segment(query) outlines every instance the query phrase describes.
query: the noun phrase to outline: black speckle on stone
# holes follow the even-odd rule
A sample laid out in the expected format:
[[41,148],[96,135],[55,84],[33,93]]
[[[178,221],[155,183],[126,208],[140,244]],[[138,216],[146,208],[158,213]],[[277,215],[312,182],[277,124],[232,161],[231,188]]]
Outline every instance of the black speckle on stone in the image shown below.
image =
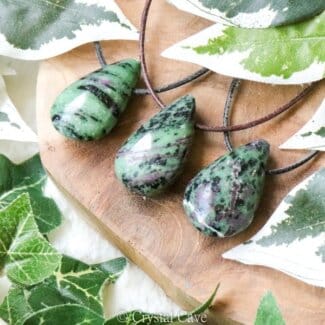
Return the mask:
[[245,203],[243,199],[239,198],[238,197],[236,204],[239,206],[244,206]]
[[65,126],[65,128],[68,132],[69,133],[70,133],[73,138],[79,140],[92,140],[88,138],[90,137],[83,136],[79,134],[74,130],[73,126]]
[[79,112],[74,113],[75,116],[79,118],[79,119],[83,121],[87,121],[87,119],[84,115]]
[[101,120],[96,117],[92,115],[89,115],[89,118],[94,121],[97,122],[101,122]]
[[57,114],[56,114],[52,116],[52,121],[55,122],[60,121],[61,120],[61,116]]

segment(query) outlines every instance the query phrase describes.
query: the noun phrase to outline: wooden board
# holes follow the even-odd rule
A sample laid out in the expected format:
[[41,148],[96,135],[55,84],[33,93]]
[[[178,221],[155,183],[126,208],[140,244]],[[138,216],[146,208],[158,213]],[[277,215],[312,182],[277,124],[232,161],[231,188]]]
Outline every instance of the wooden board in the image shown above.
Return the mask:
[[[290,189],[325,163],[325,155],[289,174],[267,178],[264,196],[253,225],[245,232],[232,239],[217,239],[204,237],[190,225],[183,212],[181,201],[186,184],[199,170],[225,152],[222,135],[197,131],[190,160],[184,173],[167,194],[159,198],[145,200],[128,192],[114,177],[113,164],[116,151],[125,139],[157,110],[150,97],[134,97],[115,130],[103,140],[90,143],[80,143],[64,139],[50,126],[49,109],[58,93],[71,82],[99,67],[91,44],[54,59],[44,62],[41,66],[38,83],[38,99],[37,108],[41,155],[46,168],[64,188],[94,215],[93,219],[122,251],[159,283],[169,296],[182,306],[189,309],[206,299],[220,281],[221,287],[213,311],[217,319],[210,324],[225,324],[230,319],[247,324],[252,324],[260,297],[268,290],[272,290],[278,300],[288,324],[325,324],[325,290],[313,287],[269,268],[249,266],[221,259],[221,253],[249,238],[262,227],[281,200]],[[148,59],[150,72],[157,86],[175,80],[198,68],[194,65],[163,59],[159,55],[163,49],[209,25],[208,21],[178,11],[163,0],[156,0],[153,5],[148,32]],[[266,138],[272,145],[272,156],[269,167],[283,166],[296,160],[306,153],[290,151],[281,151],[276,148],[304,124],[313,114],[324,96],[324,82],[302,103],[289,112],[262,126],[233,134],[235,145],[243,144],[257,138]],[[234,109],[233,123],[248,121],[266,114],[301,91],[301,86],[273,86],[248,82],[244,82]],[[216,74],[212,74],[199,81],[163,95],[164,101],[169,102],[189,92],[197,98],[197,120],[210,124],[221,124],[223,106],[230,79]],[[130,56],[138,57],[137,42],[105,42],[105,53],[109,62]],[[138,27],[143,0],[124,1],[118,2],[132,22]]]

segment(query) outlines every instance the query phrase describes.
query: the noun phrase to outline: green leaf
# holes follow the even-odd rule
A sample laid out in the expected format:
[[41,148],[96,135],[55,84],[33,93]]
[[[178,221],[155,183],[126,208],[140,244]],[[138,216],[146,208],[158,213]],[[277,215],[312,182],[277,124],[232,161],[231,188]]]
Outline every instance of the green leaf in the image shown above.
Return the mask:
[[96,325],[103,325],[104,320],[101,316],[89,309],[80,305],[72,305],[62,305],[50,307],[45,308],[33,314],[22,323],[25,325],[34,325],[38,324],[47,325],[62,325],[66,324],[73,325],[83,324]]
[[[325,233],[325,202],[324,198],[325,192],[325,168],[314,175],[304,188],[300,189],[294,196],[287,196],[286,201],[289,205],[288,209],[285,212],[287,216],[284,220],[271,227],[271,234],[263,237],[256,243],[260,245],[267,246],[289,244],[296,240],[300,241],[308,237],[316,237]],[[324,250],[320,248],[318,252],[324,263],[325,261],[325,257]]]
[[213,301],[219,288],[219,284],[208,300],[200,306],[192,311],[192,312],[174,317],[170,316],[154,314],[147,313],[139,311],[133,311],[126,313],[118,315],[106,321],[104,325],[129,325],[133,324],[142,325],[154,325],[152,324],[158,325],[169,324],[179,322],[184,322],[194,316],[199,315],[205,312],[209,308]]
[[20,288],[12,288],[9,292],[3,303],[0,307],[0,318],[12,325],[25,325],[29,324],[33,325],[37,324],[62,325],[66,324],[73,325],[81,324],[102,325],[104,324],[104,320],[101,316],[84,306],[76,304],[54,305],[47,306],[44,304],[42,309],[33,311],[27,301],[29,293],[27,290]]
[[82,44],[97,40],[106,39],[137,39],[137,35],[134,28],[123,15],[119,8],[113,0],[107,1],[103,1],[99,0],[95,2],[90,0],[83,1],[71,0],[0,0],[0,32],[5,40],[0,47],[0,53],[6,55],[22,59],[39,60],[60,54]]
[[13,324],[18,325],[22,324],[25,318],[33,312],[27,301],[28,292],[22,288],[11,288],[8,294],[0,307],[0,318],[7,322],[11,325]]
[[244,51],[251,50],[249,57],[242,61],[244,67],[250,71],[258,73],[264,76],[271,76],[275,74],[286,79],[290,77],[295,72],[304,70],[315,60],[325,62],[325,35],[324,30],[325,18],[325,14],[314,20],[293,26],[264,30],[254,30],[242,29],[230,27],[225,30],[223,37],[211,39],[207,45],[195,47],[194,50],[199,54],[207,54],[212,55],[221,54],[225,52]]
[[255,323],[255,325],[285,325],[285,321],[284,321],[280,311],[274,298],[271,292],[268,292],[261,300],[257,313]]
[[286,25],[290,24],[310,18],[322,12],[325,8],[325,4],[323,0],[315,0],[311,1],[299,0],[294,1],[288,0],[235,0],[230,2],[223,0],[168,0],[173,4],[179,8],[188,12],[199,15],[216,22],[226,22],[240,27],[253,28],[264,28],[273,26]]
[[163,55],[167,57],[196,63],[204,66],[219,73],[239,78],[271,83],[286,84],[297,84],[310,82],[322,79],[325,73],[325,11],[324,13],[308,21],[294,25],[267,29],[245,29],[234,27],[228,27],[217,24],[166,50]]
[[30,197],[35,219],[41,233],[47,233],[61,224],[61,214],[55,202],[51,199],[44,196],[44,189],[47,180],[47,176],[43,168],[39,155],[37,155],[30,159],[19,165],[14,164],[4,156],[0,154],[0,208],[3,208],[16,198],[23,193],[28,192]]
[[46,306],[54,306],[64,304],[79,304],[102,316],[103,316],[102,290],[105,284],[114,282],[120,275],[123,271],[126,265],[126,258],[120,258],[114,259],[101,264],[93,265],[88,265],[80,261],[74,259],[70,257],[64,256],[59,269],[50,277],[41,284],[31,289],[28,301],[34,311],[40,310]]
[[51,275],[59,265],[61,260],[61,256],[44,238],[39,231],[33,215],[32,208],[30,204],[29,195],[25,193],[20,196],[4,209],[0,211],[0,270],[4,268],[9,279],[13,282],[22,285],[32,285],[40,282]]
[[92,268],[96,268],[104,273],[108,276],[110,284],[111,283],[115,283],[115,282],[120,276],[124,271],[127,265],[127,261],[124,257],[120,257],[112,260],[107,261],[102,263],[91,265]]
[[[60,314],[72,311],[74,319],[79,315],[88,315],[104,322],[103,317],[102,291],[105,284],[112,283],[118,278],[123,271],[126,265],[126,259],[122,257],[107,261],[103,263],[92,265],[88,265],[71,257],[63,256],[60,267],[53,275],[37,285],[27,288],[12,288],[0,307],[0,318],[6,321],[10,324],[23,324],[26,319],[35,321],[40,315],[44,315],[58,319],[65,316]],[[63,305],[69,306],[74,305],[74,308],[51,308]],[[94,312],[98,317],[93,316]]]
[[[71,39],[75,37],[74,32],[81,29],[81,24],[97,25],[101,22],[105,20],[122,24],[114,11],[106,11],[105,8],[97,5],[88,5],[69,0],[52,1],[30,0],[0,0],[0,30],[6,37],[7,41],[17,48],[23,49],[38,49],[45,43],[50,42],[53,38],[58,39],[66,37]],[[126,25],[125,27],[130,28]]]

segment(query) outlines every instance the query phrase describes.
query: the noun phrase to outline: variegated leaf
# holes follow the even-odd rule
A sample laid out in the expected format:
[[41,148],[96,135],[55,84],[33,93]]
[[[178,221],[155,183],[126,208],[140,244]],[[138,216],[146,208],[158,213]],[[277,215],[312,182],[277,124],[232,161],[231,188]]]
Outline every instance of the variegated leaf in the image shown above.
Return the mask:
[[247,264],[262,265],[274,268],[315,286],[325,287],[325,173],[325,167],[296,186],[280,204],[264,227],[251,239],[223,254],[224,258],[235,260]]
[[82,262],[67,256],[63,256],[60,267],[52,276],[45,280],[42,284],[31,289],[29,295],[28,301],[34,311],[40,310],[45,306],[54,306],[64,304],[80,304],[98,314],[103,316],[103,311],[102,292],[105,284],[114,283],[121,274],[126,266],[126,258],[119,258],[95,265],[88,265]]
[[0,271],[4,268],[8,278],[13,282],[25,286],[37,284],[47,278],[56,270],[59,265],[61,260],[61,256],[48,242],[39,231],[34,217],[28,193],[24,193],[5,208],[0,211]]
[[42,165],[39,155],[36,155],[20,164],[17,165],[13,163],[6,157],[0,154],[0,208],[4,208],[23,193],[29,193],[34,217],[38,227],[41,233],[46,234],[50,232],[61,224],[61,213],[54,200],[46,196],[45,189],[48,181],[48,177]]
[[65,305],[60,305],[48,307],[31,314],[23,323],[25,325],[62,325],[66,324],[73,325],[83,325],[87,324],[92,325],[104,325],[104,318],[94,312],[90,309],[82,305],[74,304],[67,304]]
[[325,100],[323,100],[322,104],[311,119],[295,134],[291,137],[284,143],[279,147],[282,149],[311,149],[316,150],[325,151]]
[[216,24],[181,42],[164,51],[162,55],[168,58],[195,63],[206,67],[218,73],[238,78],[277,84],[297,84],[306,83],[322,79],[325,73],[325,11],[324,13],[306,22],[288,26],[265,29],[246,29]]
[[311,1],[299,0],[294,1],[288,0],[248,0],[244,1],[238,0],[229,1],[219,0],[166,0],[178,8],[185,11],[192,13],[216,22],[224,23],[247,28],[265,28],[273,26],[286,25],[290,24],[310,18],[322,12],[325,8],[325,2],[322,0],[315,0]]
[[135,29],[123,14],[117,5],[114,0],[50,0],[46,1],[40,0],[0,0],[0,54],[21,59],[30,60],[39,60],[55,56],[70,50],[76,47],[89,42],[99,40],[109,40],[114,39],[137,40],[138,35]]
[[[67,256],[63,256],[60,266],[53,274],[43,282],[35,286],[26,288],[14,287],[10,290],[4,301],[0,306],[0,317],[10,324],[20,325],[25,323],[28,318],[37,319],[38,315],[52,315],[53,319],[48,319],[49,323],[53,324],[61,317],[68,317],[64,314],[72,311],[76,314],[72,317],[80,318],[84,317],[86,313],[100,319],[103,317],[103,309],[102,292],[105,284],[113,283],[120,275],[123,271],[126,265],[126,258],[121,258],[113,259],[100,264],[92,265],[88,265],[82,262]],[[75,308],[71,309],[64,306],[75,305]]]

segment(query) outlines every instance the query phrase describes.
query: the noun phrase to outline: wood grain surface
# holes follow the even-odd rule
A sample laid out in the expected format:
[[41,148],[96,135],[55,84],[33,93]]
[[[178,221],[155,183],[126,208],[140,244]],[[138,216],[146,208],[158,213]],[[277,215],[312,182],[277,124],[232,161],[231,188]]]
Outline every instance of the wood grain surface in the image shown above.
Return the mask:
[[[127,191],[114,177],[113,163],[116,151],[131,133],[156,112],[157,108],[150,97],[134,97],[114,131],[101,141],[83,143],[66,140],[53,129],[48,112],[57,94],[73,81],[98,67],[93,47],[90,43],[69,53],[43,63],[39,73],[37,100],[38,129],[41,141],[41,156],[45,166],[56,181],[94,215],[93,220],[124,253],[157,281],[171,298],[185,308],[189,309],[208,298],[219,281],[221,285],[216,302],[212,309],[214,317],[210,324],[225,324],[229,320],[252,325],[260,298],[268,289],[274,293],[288,324],[325,324],[325,290],[305,284],[273,269],[245,265],[222,259],[222,253],[254,235],[266,222],[276,207],[291,188],[325,164],[325,154],[298,170],[281,176],[268,177],[262,202],[251,227],[243,233],[231,239],[219,239],[205,237],[193,228],[184,215],[181,202],[185,186],[198,171],[225,152],[222,134],[197,131],[190,158],[185,171],[168,193],[156,199],[144,199]],[[148,28],[147,54],[150,73],[156,85],[161,85],[178,79],[197,69],[195,65],[160,58],[161,51],[178,41],[210,25],[208,21],[179,11],[162,0],[156,0],[153,5]],[[292,110],[268,123],[250,130],[233,133],[234,144],[240,145],[257,138],[264,138],[272,144],[270,169],[291,163],[305,155],[302,151],[280,151],[277,147],[308,121],[319,105],[324,95],[324,83],[320,83],[312,93]],[[245,122],[264,115],[272,111],[279,105],[286,102],[301,90],[301,86],[273,86],[244,81],[234,108],[232,123]],[[167,103],[186,93],[190,93],[197,98],[197,120],[212,125],[221,124],[223,107],[230,78],[215,74],[211,74],[196,82],[163,95],[163,99]],[[107,60],[111,62],[128,57],[138,57],[137,42],[111,41],[103,43]],[[142,0],[121,0],[117,1],[134,25],[138,27],[143,4]]]

